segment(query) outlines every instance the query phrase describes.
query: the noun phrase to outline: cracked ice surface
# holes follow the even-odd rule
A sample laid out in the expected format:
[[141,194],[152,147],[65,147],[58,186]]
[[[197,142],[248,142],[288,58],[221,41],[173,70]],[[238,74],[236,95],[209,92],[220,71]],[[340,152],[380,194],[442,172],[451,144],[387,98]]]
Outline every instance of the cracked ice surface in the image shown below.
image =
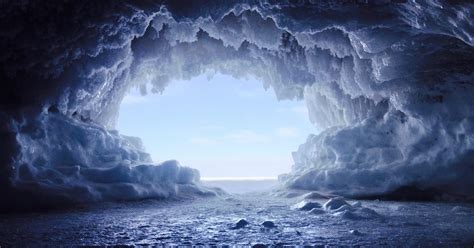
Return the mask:
[[[0,217],[0,245],[59,246],[98,245],[251,245],[259,244],[268,245],[299,245],[366,246],[370,247],[391,246],[428,246],[447,247],[470,246],[474,241],[474,213],[472,204],[433,203],[368,201],[359,201],[360,206],[349,201],[357,210],[350,212],[345,211],[314,214],[310,212],[294,210],[290,207],[299,201],[299,198],[288,199],[261,194],[248,194],[223,198],[199,198],[193,201],[178,202],[174,201],[155,201],[133,202],[111,205],[93,206],[85,209],[52,213]],[[245,219],[249,224],[237,229],[233,228],[239,219]],[[265,221],[272,221],[276,226],[268,229],[261,224]],[[377,212],[376,216],[368,214],[361,209],[370,209]],[[328,200],[316,200],[322,205]],[[359,215],[366,218],[353,218]]]

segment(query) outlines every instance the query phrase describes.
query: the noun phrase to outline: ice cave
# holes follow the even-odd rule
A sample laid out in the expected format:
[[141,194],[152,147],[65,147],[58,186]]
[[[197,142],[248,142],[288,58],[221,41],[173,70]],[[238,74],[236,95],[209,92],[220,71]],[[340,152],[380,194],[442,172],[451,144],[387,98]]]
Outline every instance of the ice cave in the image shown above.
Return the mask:
[[[304,102],[312,126],[322,132],[308,133],[306,141],[288,152],[294,159],[287,172],[278,176],[278,190],[271,197],[289,196],[296,192],[313,192],[309,195],[335,196],[324,205],[303,203],[291,209],[308,209],[316,215],[344,208],[335,215],[350,219],[369,219],[376,214],[371,209],[360,207],[360,202],[348,203],[343,199],[360,200],[431,201],[449,204],[467,204],[474,201],[474,5],[471,0],[281,0],[183,1],[179,0],[31,1],[8,0],[0,2],[0,83],[0,171],[1,213],[12,213],[49,210],[81,205],[152,200],[162,201],[189,196],[212,199],[226,194],[221,190],[201,183],[199,171],[190,164],[180,165],[180,157],[154,163],[140,139],[117,131],[116,126],[121,103],[130,90],[138,90],[142,96],[164,93],[175,80],[188,80],[205,75],[224,75],[239,79],[249,77],[256,79],[279,100],[298,100]],[[472,246],[474,229],[468,227],[474,220],[474,207],[453,205],[453,211],[465,213],[460,220],[466,227],[445,244]],[[408,245],[438,244],[425,233]],[[18,246],[22,244],[0,235],[0,244]],[[132,244],[115,240],[111,243],[65,243],[75,245]],[[315,243],[350,244],[350,240],[339,243],[330,238]],[[243,219],[232,230],[242,230],[249,222]],[[264,221],[264,227],[273,231],[273,222]],[[365,238],[358,230],[351,230],[350,235]],[[1,220],[0,231],[10,224],[7,220]],[[403,227],[408,231],[417,226],[407,224]],[[386,244],[396,245],[401,239]]]

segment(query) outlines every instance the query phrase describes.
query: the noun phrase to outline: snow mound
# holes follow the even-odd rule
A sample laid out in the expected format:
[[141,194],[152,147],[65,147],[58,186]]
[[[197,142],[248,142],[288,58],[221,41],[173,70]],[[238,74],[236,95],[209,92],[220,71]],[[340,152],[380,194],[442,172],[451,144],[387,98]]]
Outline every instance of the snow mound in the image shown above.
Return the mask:
[[230,228],[232,229],[241,229],[248,225],[250,223],[244,219],[241,219],[237,221],[233,227]]
[[451,211],[456,213],[459,214],[467,214],[474,211],[473,210],[473,209],[468,207],[460,206],[456,206],[452,208]]
[[[213,191],[197,185],[200,177],[197,170],[182,166],[175,160],[167,161],[160,163],[153,163],[148,154],[144,151],[139,139],[121,135],[116,132],[111,132],[104,129],[99,125],[94,125],[77,119],[64,116],[58,113],[49,113],[41,116],[34,123],[18,123],[16,137],[21,146],[22,154],[15,169],[17,173],[14,181],[15,193],[21,196],[29,190],[41,196],[41,198],[31,197],[29,201],[16,197],[1,206],[6,209],[22,208],[25,202],[29,202],[29,208],[54,206],[56,204],[69,204],[116,200],[136,200],[150,198],[164,198],[175,197],[181,194],[212,195]],[[63,132],[56,132],[59,128]]]
[[344,219],[353,220],[358,220],[371,219],[380,218],[381,216],[375,210],[368,208],[363,207],[359,208],[355,208],[347,207],[349,208],[342,209],[334,212],[333,215]]
[[275,228],[276,226],[274,222],[272,221],[264,221],[261,225],[266,228]]
[[327,201],[322,207],[326,210],[329,211],[333,210],[340,209],[343,207],[350,207],[352,206],[343,199],[345,198],[339,197],[335,197],[337,198],[332,198]]
[[312,209],[308,212],[309,214],[318,215],[327,214],[325,213],[327,212],[322,209],[318,208],[314,208]]
[[308,201],[304,200],[292,206],[291,208],[296,210],[305,211],[309,211],[315,208],[320,208],[322,207],[320,203],[312,201]]
[[359,231],[355,229],[354,230],[350,230],[349,233],[354,235],[359,236],[363,234]]
[[372,219],[382,217],[376,211],[370,208],[364,207],[362,206],[361,202],[355,202],[351,205],[342,198],[338,196],[337,198],[333,198],[329,200],[323,205],[323,209],[330,213],[334,216],[340,217],[344,219],[357,220],[368,219]]
[[297,210],[308,211],[309,214],[318,215],[329,214],[333,216],[345,219],[351,220],[355,220],[374,219],[382,217],[379,213],[372,209],[367,207],[363,207],[361,202],[355,202],[351,204],[346,201],[341,197],[335,197],[328,200],[322,205],[317,202],[313,202],[304,200],[292,206],[291,205],[291,209]]

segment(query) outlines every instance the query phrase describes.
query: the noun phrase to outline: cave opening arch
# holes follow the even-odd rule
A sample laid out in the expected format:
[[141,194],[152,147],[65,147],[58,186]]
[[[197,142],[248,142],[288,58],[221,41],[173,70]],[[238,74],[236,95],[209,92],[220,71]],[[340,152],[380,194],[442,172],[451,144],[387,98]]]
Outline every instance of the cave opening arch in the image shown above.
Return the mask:
[[276,179],[278,175],[289,172],[292,164],[291,152],[300,144],[306,140],[308,134],[318,132],[309,122],[305,104],[301,101],[277,101],[273,93],[263,88],[262,83],[252,78],[238,79],[220,74],[203,74],[188,81],[172,81],[162,94],[149,94],[142,96],[136,88],[128,93],[122,102],[116,128],[122,134],[140,137],[147,151],[155,162],[173,159],[179,160],[181,164],[190,166],[200,171],[201,179],[214,180],[221,178],[248,178],[254,180],[258,178]]

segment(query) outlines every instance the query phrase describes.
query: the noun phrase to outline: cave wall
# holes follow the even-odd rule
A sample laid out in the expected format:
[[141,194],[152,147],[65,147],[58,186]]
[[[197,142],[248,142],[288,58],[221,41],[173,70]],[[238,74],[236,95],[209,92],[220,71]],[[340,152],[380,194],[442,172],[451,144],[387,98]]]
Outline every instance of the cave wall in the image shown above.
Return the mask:
[[[0,78],[2,85],[0,100],[1,139],[6,148],[0,153],[2,189],[8,194],[20,190],[27,195],[53,195],[60,199],[82,201],[116,199],[107,189],[127,187],[131,198],[166,196],[163,192],[175,192],[179,176],[167,184],[160,171],[154,179],[143,179],[142,174],[155,168],[137,140],[112,132],[122,98],[130,87],[139,87],[143,94],[162,92],[173,79],[188,79],[204,73],[222,73],[238,77],[255,76],[275,92],[277,99],[305,99],[312,123],[325,131],[318,135],[313,135],[293,153],[295,163],[291,171],[280,178],[287,187],[326,191],[354,197],[386,194],[405,186],[471,197],[473,193],[473,105],[474,25],[472,21],[474,6],[470,1],[214,1],[141,1],[5,1],[1,3]],[[100,170],[90,174],[98,174],[116,167],[114,180],[102,180],[88,174],[81,169]],[[198,180],[197,171],[182,169],[186,184]],[[82,196],[73,193],[77,187],[81,188]],[[175,163],[174,171],[185,168]]]

